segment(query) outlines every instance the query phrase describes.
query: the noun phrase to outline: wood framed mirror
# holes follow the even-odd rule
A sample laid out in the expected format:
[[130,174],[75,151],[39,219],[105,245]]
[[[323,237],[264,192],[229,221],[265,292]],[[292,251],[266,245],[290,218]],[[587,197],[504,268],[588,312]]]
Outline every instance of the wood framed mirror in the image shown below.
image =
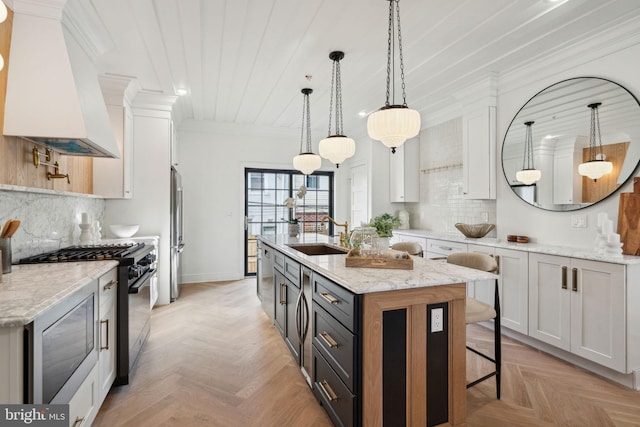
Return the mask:
[[[520,199],[533,206],[550,211],[569,211],[588,207],[612,195],[633,176],[640,162],[640,104],[635,96],[624,87],[610,80],[594,77],[576,77],[559,82],[540,91],[526,102],[511,121],[504,138],[502,150],[502,165],[505,178],[513,191]],[[596,180],[580,175],[577,166],[592,159],[594,152],[590,147],[591,120],[592,111],[591,104],[600,103],[597,109],[602,148],[605,160],[613,164],[612,171]],[[531,184],[518,181],[515,174],[524,169],[529,169],[531,165],[540,172],[540,178]],[[531,130],[529,147],[527,151],[527,127]]]

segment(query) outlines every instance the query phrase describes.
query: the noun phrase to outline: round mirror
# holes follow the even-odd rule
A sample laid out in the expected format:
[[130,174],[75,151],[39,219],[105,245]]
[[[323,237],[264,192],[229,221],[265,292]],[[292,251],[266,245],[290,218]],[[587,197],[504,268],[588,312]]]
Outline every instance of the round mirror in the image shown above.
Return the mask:
[[[502,164],[505,177],[512,190],[524,201],[539,208],[556,211],[566,211],[584,208],[600,201],[615,193],[634,173],[640,161],[640,103],[627,89],[611,81],[602,78],[582,77],[561,81],[537,93],[515,115],[505,135],[502,152]],[[602,169],[598,174],[590,170]]]

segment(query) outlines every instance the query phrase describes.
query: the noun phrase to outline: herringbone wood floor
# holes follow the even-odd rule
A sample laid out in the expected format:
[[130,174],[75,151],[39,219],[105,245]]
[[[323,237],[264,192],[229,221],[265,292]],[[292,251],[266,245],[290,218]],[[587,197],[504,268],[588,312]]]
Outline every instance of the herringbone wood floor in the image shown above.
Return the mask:
[[[280,336],[265,316],[255,295],[255,278],[231,282],[194,284],[183,286],[181,298],[176,303],[153,310],[151,337],[141,355],[131,383],[111,390],[94,423],[96,427],[134,426],[139,427],[154,426],[294,427],[331,426],[331,422],[317,403],[294,363]],[[503,400],[496,401],[493,379],[468,390],[468,427],[559,426],[640,426],[640,393],[621,387],[505,337],[503,341]],[[467,339],[480,347],[492,348],[492,333],[481,327],[469,326]],[[467,352],[469,376],[488,368],[487,362]]]

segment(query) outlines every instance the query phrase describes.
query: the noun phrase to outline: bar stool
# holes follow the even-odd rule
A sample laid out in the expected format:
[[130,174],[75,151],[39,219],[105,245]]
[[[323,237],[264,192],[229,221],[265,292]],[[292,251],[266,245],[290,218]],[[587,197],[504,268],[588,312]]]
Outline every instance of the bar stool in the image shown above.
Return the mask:
[[[468,384],[467,389],[479,383],[494,376],[496,377],[496,391],[497,399],[500,400],[501,370],[501,348],[500,305],[497,278],[494,282],[494,307],[470,297],[466,297],[466,324],[477,323],[494,319],[494,356],[493,358],[467,345],[467,349],[495,364],[495,370],[488,374]],[[447,256],[447,262],[453,264],[498,274],[498,265],[496,259],[492,256],[480,253],[455,253]]]
[[395,250],[402,251],[409,253],[409,255],[413,255],[423,257],[423,249],[418,242],[398,242],[391,245],[391,249]]

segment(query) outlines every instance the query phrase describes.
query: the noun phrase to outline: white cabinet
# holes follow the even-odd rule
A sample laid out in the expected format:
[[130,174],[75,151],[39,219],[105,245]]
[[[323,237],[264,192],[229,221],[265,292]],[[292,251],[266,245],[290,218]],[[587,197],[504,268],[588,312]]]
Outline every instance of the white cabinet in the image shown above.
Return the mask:
[[98,364],[90,372],[69,402],[69,426],[74,427],[91,426],[96,416],[99,409],[98,396],[99,396],[98,389]]
[[476,109],[463,115],[463,189],[464,197],[468,199],[496,199],[496,155],[495,151],[496,143],[496,108],[491,106]]
[[117,268],[115,268],[99,278],[98,282],[99,290],[99,329],[98,340],[99,346],[98,361],[99,371],[98,406],[103,402],[112,385],[116,375],[116,338],[117,318],[116,314],[117,276]]
[[460,252],[466,252],[468,248],[466,243],[459,242],[434,239],[429,238],[427,241],[427,247],[426,254],[425,258],[433,259],[434,258],[445,258],[449,255],[453,253]]
[[129,199],[133,197],[133,117],[126,91],[131,80],[125,79],[101,77],[100,81],[111,125],[113,129],[120,154],[120,159],[102,158],[93,158],[93,193],[109,199]]
[[390,189],[390,202],[419,202],[419,139],[406,140],[404,144],[396,148],[396,153],[389,153],[390,159],[389,169],[390,177],[389,181]]
[[528,271],[528,252],[501,248],[496,248],[495,253],[499,267],[499,284],[501,303],[501,321],[503,326],[524,334],[528,334],[528,302],[529,298],[528,291],[529,282]]
[[626,356],[625,269],[623,265],[542,254],[532,253],[529,256],[529,335],[532,337],[618,371],[626,373]]

